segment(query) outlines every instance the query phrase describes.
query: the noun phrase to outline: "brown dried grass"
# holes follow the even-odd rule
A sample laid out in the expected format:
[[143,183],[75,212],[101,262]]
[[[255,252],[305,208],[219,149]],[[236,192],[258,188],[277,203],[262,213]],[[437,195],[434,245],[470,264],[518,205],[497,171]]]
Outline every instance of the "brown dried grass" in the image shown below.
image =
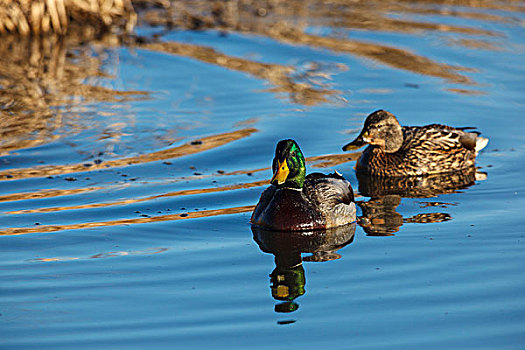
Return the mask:
[[132,30],[136,22],[137,16],[130,0],[0,0],[0,34],[12,33],[27,36],[32,34],[37,35],[49,33],[65,34],[72,25],[91,26],[100,31],[115,27],[128,31]]

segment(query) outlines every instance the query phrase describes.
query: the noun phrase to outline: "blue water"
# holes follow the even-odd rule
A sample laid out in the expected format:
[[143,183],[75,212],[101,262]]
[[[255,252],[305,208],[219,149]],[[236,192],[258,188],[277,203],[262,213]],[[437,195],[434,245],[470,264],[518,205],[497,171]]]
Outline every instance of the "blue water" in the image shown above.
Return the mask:
[[[504,22],[446,16],[414,15],[415,20],[483,28],[499,35],[489,36],[439,32],[399,33],[363,30],[345,32],[349,38],[400,48],[442,64],[469,68],[458,73],[469,78],[474,84],[461,84],[414,69],[399,69],[369,58],[319,47],[298,45],[247,33],[170,30],[160,40],[204,46],[229,56],[293,67],[296,81],[301,73],[318,70],[317,83],[338,91],[322,103],[299,103],[289,91],[272,92],[276,84],[245,71],[233,70],[186,55],[175,55],[139,48],[105,46],[102,70],[112,76],[96,79],[90,84],[120,90],[149,92],[146,97],[121,101],[86,101],[69,109],[63,106],[63,122],[39,145],[5,152],[0,158],[0,349],[65,349],[76,348],[139,349],[149,348],[280,349],[296,348],[367,349],[522,349],[525,343],[524,214],[525,126],[523,122],[525,42],[523,34],[523,12],[497,11],[497,15],[520,20]],[[341,146],[354,137],[367,114],[380,107],[393,112],[404,125],[422,125],[436,122],[457,126],[474,126],[491,140],[476,162],[486,176],[452,193],[436,193],[432,198],[397,198],[399,203],[390,209],[387,220],[397,220],[386,235],[369,234],[361,225],[343,235],[328,236],[280,256],[263,245],[249,226],[250,211],[271,175],[268,169],[278,139],[295,138],[307,157],[342,153]],[[305,261],[291,284],[303,293],[288,303],[272,296],[272,273],[281,259],[297,259],[300,253]],[[353,160],[340,164],[313,169],[318,162],[309,162],[309,171],[341,171],[358,190]],[[240,130],[234,138],[201,151],[185,153],[197,139],[209,146],[209,137]],[[459,38],[488,40],[499,50],[449,44]],[[154,158],[151,154],[188,144],[183,154]],[[411,219],[421,214],[442,219],[425,223]],[[326,30],[312,27],[310,32],[330,36],[329,25]],[[265,237],[273,244],[290,248],[292,244]],[[151,28],[139,28],[138,33],[151,34]],[[370,201],[370,197],[358,196],[360,204]],[[471,9],[489,15],[496,11]]]

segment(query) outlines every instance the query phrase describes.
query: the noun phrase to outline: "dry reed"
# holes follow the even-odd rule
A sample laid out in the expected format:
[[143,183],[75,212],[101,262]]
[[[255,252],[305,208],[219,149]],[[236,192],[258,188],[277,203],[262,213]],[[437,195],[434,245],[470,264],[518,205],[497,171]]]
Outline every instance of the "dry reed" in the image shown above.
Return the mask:
[[137,16],[130,0],[0,0],[0,34],[16,34],[27,36],[32,34],[37,35],[49,33],[65,34],[72,25],[77,24],[83,27],[90,26],[100,31],[115,27],[123,29],[129,32],[133,29]]

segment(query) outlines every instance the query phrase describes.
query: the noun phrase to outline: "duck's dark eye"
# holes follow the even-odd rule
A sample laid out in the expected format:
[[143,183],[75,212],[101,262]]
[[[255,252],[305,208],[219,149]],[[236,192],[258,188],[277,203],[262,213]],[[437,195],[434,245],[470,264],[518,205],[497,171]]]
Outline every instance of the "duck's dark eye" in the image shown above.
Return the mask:
[[296,152],[294,150],[291,154],[291,157],[295,157],[296,156]]

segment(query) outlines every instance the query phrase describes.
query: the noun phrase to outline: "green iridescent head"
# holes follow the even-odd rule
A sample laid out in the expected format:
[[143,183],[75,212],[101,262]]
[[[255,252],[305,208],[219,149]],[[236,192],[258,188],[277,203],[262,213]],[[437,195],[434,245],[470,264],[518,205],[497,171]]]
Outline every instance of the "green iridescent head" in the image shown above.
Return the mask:
[[290,139],[279,141],[276,147],[275,156],[272,164],[273,176],[270,183],[278,187],[287,187],[301,189],[304,183],[306,170],[305,165],[305,160],[301,150],[295,141]]

